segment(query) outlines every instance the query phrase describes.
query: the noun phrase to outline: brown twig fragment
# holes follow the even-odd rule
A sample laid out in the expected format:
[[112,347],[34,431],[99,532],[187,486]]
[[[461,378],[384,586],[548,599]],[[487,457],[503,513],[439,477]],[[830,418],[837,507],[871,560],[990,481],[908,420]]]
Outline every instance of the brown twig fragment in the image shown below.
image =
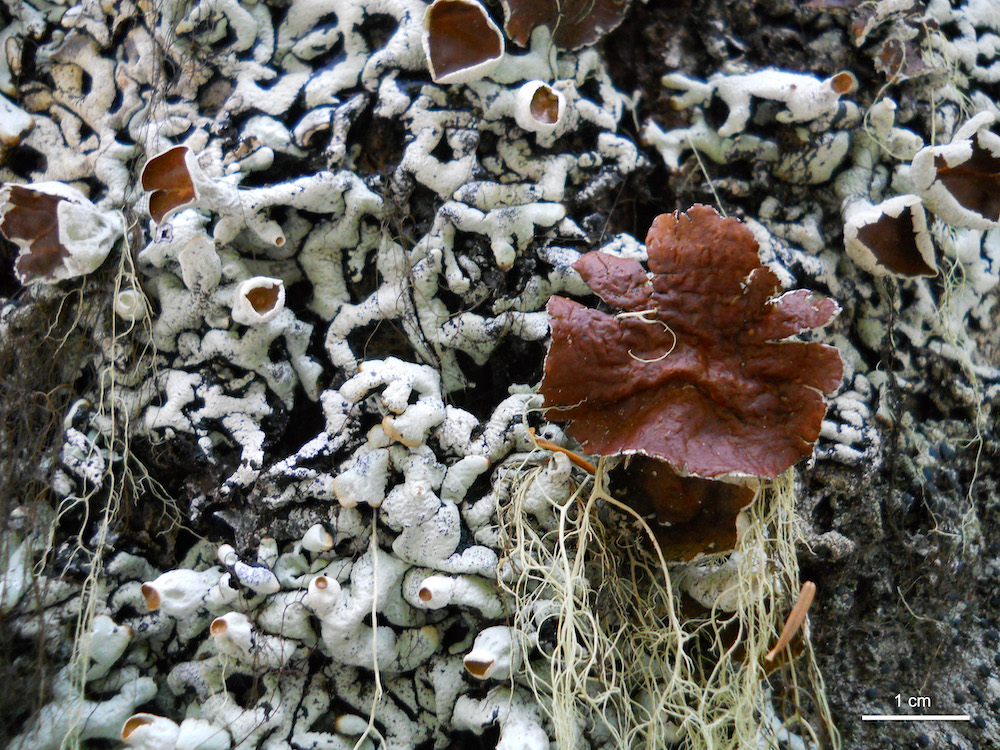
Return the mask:
[[799,596],[788,617],[776,644],[765,656],[765,660],[770,662],[787,646],[804,622],[816,592],[815,582],[805,581],[802,586]]
[[538,437],[535,432],[534,428],[529,428],[529,433],[536,447],[542,449],[565,454],[573,464],[591,474],[596,474],[596,467],[590,462],[582,456],[574,452],[564,448],[544,438]]

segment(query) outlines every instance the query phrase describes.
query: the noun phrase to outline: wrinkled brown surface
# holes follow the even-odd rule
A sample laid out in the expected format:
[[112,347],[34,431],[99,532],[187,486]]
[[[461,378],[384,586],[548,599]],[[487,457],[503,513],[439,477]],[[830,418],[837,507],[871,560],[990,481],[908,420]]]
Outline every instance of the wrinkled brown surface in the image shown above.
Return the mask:
[[977,135],[972,140],[972,155],[969,160],[950,168],[942,157],[935,157],[938,178],[952,194],[961,206],[992,221],[1000,221],[1000,157],[995,156],[987,149],[981,146]]
[[694,477],[680,477],[666,462],[636,454],[626,463],[610,471],[610,487],[615,496],[644,516],[656,514],[650,525],[666,560],[687,560],[700,553],[713,553],[734,549],[737,539],[736,516],[753,501],[754,491],[744,486]]
[[593,44],[620,24],[628,10],[630,0],[503,0],[505,20],[504,29],[508,37],[521,46],[528,46],[532,30],[543,25],[550,29],[554,44],[562,49],[571,50]]
[[815,343],[779,341],[795,334],[827,323],[839,310],[835,302],[801,289],[771,300],[779,285],[776,276],[760,263],[751,231],[735,219],[723,219],[710,207],[694,206],[686,213],[661,215],[655,220],[646,239],[651,280],[638,261],[618,259],[595,250],[574,264],[588,285],[611,306],[627,311],[651,310],[647,321],[616,317],[561,297],[553,297],[546,307],[551,317],[552,339],[540,388],[551,419],[570,420],[568,431],[590,453],[604,455],[637,452],[664,459],[682,473],[709,478],[735,472],[773,478],[812,451],[826,407],[823,395],[839,387],[843,364],[835,348]]
[[485,13],[481,8],[468,2],[457,0],[446,0],[437,3],[430,9],[428,20],[428,39],[431,61],[436,77],[440,78],[446,75],[469,68],[500,56],[502,52],[502,41],[488,23]]
[[884,213],[879,220],[858,229],[858,237],[872,252],[881,264],[894,273],[910,276],[936,276],[937,270],[925,262],[917,246],[911,207],[906,207],[896,219]]
[[144,190],[151,191],[149,209],[151,217],[158,223],[162,221],[166,214],[178,207],[194,202],[196,195],[195,187],[184,158],[189,149],[183,145],[170,149],[150,159],[144,168],[141,177],[141,183]]
[[29,251],[20,255],[15,262],[15,269],[23,284],[45,278],[51,278],[55,270],[69,254],[59,240],[57,207],[62,198],[33,190],[19,185],[10,185],[9,208],[0,227],[4,235],[12,241],[16,239],[29,242]]

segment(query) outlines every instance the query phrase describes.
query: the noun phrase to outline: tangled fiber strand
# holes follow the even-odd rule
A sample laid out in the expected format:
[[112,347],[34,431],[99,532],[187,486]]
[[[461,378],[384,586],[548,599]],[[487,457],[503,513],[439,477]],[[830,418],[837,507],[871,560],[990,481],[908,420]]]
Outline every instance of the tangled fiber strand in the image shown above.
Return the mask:
[[[180,512],[174,501],[131,452],[132,415],[124,397],[124,385],[138,382],[151,369],[155,351],[150,341],[148,317],[122,324],[107,304],[94,322],[93,333],[101,348],[94,355],[92,365],[96,371],[96,396],[92,404],[84,400],[77,402],[91,413],[88,461],[99,453],[103,456],[104,471],[98,483],[64,497],[58,505],[46,549],[46,556],[53,557],[60,544],[55,531],[61,525],[77,525],[78,530],[68,559],[86,572],[79,593],[79,615],[74,626],[70,676],[75,690],[83,698],[90,655],[83,635],[89,631],[107,594],[102,578],[112,546],[109,540],[118,526],[124,502],[154,501],[160,504],[172,527],[179,524]],[[126,284],[138,289],[129,235],[126,231],[124,245],[110,283],[109,297],[113,298]],[[69,731],[61,744],[62,748],[80,748],[79,730],[88,718],[80,713],[74,716]],[[48,564],[58,568],[54,560],[48,561],[43,557],[39,570]]]
[[[735,567],[732,586],[720,598],[735,602],[735,612],[726,612],[717,603],[710,611],[694,612],[678,586],[690,565],[665,562],[645,521],[607,492],[606,460],[602,459],[595,475],[579,483],[567,499],[548,497],[548,513],[539,513],[528,498],[543,469],[523,466],[508,499],[498,507],[500,541],[506,552],[500,566],[500,584],[514,601],[512,624],[524,667],[511,679],[526,686],[546,713],[558,748],[576,748],[585,734],[591,742],[619,748],[682,748],[724,750],[773,745],[794,731],[803,747],[839,747],[807,635],[801,639],[804,660],[784,659],[783,666],[768,678],[763,657],[776,639],[792,598],[799,589],[791,473],[759,485],[736,551],[709,557],[709,568]],[[782,720],[772,702],[780,697]]]

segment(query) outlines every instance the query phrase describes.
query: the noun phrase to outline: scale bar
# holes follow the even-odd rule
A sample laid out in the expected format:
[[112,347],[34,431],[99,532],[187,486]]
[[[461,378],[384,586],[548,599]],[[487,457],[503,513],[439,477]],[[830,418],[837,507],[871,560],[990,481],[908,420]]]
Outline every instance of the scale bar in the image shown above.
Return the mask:
[[862,715],[862,721],[971,721],[969,714],[943,715],[934,715],[929,714],[925,715]]

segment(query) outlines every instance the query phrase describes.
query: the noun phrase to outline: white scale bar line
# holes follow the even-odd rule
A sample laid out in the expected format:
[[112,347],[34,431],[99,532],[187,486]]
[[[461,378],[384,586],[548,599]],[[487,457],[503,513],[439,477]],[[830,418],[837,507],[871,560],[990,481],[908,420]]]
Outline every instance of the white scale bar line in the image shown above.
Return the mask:
[[952,715],[862,715],[862,721],[971,721],[969,714]]

